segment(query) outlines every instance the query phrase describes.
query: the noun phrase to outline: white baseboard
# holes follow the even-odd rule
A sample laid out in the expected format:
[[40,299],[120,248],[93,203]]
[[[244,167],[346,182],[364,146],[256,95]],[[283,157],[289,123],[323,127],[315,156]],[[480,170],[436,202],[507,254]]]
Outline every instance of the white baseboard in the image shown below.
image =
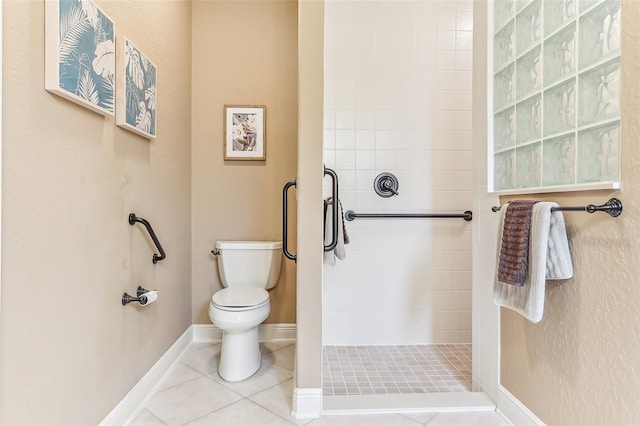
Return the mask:
[[129,423],[139,411],[148,397],[153,393],[165,375],[177,361],[193,340],[193,330],[190,326],[128,393],[120,402],[102,421],[99,425],[124,425]]
[[314,418],[318,418],[322,413],[322,399],[323,397],[322,388],[295,388],[293,394],[293,403],[292,416],[297,419]]
[[[296,324],[280,323],[269,323],[259,325],[260,341],[264,342],[282,340],[296,340]],[[220,342],[222,339],[222,330],[212,324],[192,324],[193,334],[193,341],[201,343],[210,342]]]
[[191,327],[193,331],[193,341],[196,342],[201,343],[220,342],[222,339],[222,330],[216,327],[211,324],[193,324]]
[[521,426],[544,426],[544,422],[540,419],[502,385],[498,385],[497,404],[497,412],[507,419],[511,424]]

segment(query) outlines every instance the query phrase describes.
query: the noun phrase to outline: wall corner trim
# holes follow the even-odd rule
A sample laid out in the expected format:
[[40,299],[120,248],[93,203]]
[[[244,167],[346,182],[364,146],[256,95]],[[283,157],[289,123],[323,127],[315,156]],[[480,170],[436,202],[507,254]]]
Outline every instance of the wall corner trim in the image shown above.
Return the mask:
[[293,401],[292,416],[297,419],[316,418],[320,417],[322,410],[322,388],[295,388],[293,394]]
[[193,340],[193,329],[191,325],[185,331],[171,347],[160,358],[130,391],[125,396],[116,406],[100,423],[100,425],[122,425],[127,424],[134,419],[142,407],[147,398],[151,396],[165,375],[177,361]]
[[507,419],[512,425],[527,426],[545,426],[544,422],[540,419],[502,385],[498,385],[497,406],[497,412]]

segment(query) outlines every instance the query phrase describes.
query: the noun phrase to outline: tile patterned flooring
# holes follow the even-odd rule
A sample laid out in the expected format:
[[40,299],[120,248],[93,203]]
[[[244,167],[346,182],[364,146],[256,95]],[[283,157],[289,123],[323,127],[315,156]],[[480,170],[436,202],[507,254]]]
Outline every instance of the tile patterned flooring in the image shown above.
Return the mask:
[[323,352],[323,395],[358,395],[437,392],[471,392],[471,344],[444,344],[440,345],[357,346],[325,346]]
[[172,369],[167,374],[155,393],[149,397],[136,417],[130,424],[136,426],[191,425],[242,426],[276,426],[283,425],[338,426],[358,425],[369,426],[417,426],[421,425],[438,426],[464,425],[475,426],[508,426],[507,422],[495,412],[432,413],[323,416],[317,419],[296,419],[290,416],[294,384],[293,373],[295,352],[293,342],[271,342],[262,344],[263,364],[257,373],[245,381],[233,383],[226,382],[216,373],[221,344],[192,343]]

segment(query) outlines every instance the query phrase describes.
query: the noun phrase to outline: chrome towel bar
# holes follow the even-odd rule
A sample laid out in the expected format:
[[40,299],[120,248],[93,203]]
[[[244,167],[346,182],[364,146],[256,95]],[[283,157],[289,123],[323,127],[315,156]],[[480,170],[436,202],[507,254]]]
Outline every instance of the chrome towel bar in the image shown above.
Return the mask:
[[467,210],[463,213],[446,214],[446,213],[441,214],[423,213],[357,213],[352,210],[346,211],[344,216],[347,221],[352,221],[358,218],[373,218],[371,219],[380,218],[461,218],[467,221],[472,221],[472,211]]
[[[590,213],[601,212],[605,212],[612,217],[617,217],[621,215],[623,208],[622,202],[616,198],[610,198],[607,202],[603,204],[598,206],[591,204],[585,206],[573,207],[563,207],[561,206],[552,208],[551,211],[580,211]],[[499,206],[494,206],[490,209],[494,212],[500,211],[501,207]]]

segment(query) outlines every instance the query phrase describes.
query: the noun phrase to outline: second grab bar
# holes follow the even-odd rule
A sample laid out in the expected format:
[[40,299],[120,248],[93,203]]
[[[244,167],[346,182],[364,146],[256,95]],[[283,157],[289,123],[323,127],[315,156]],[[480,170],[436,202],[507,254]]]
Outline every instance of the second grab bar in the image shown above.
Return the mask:
[[129,218],[129,224],[133,226],[137,222],[143,224],[149,233],[160,254],[159,256],[154,253],[152,261],[155,265],[159,261],[163,260],[167,257],[160,243],[151,226],[149,222],[143,218],[135,216],[135,213],[130,213]]

